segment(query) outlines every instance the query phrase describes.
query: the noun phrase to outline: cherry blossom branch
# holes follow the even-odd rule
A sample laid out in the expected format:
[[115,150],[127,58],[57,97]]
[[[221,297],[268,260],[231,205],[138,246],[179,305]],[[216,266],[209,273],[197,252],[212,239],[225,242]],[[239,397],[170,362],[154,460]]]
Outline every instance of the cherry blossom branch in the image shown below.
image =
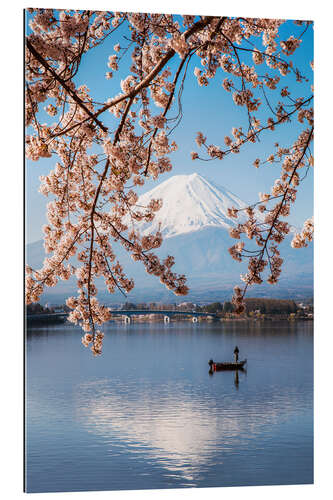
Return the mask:
[[[189,53],[182,59],[182,60],[178,68],[173,81],[173,89],[169,96],[169,98],[166,106],[163,113],[162,112],[162,117],[165,117],[167,113],[172,102],[175,91],[176,85],[180,74],[185,63]],[[159,127],[155,127],[154,131],[150,139],[148,150],[146,165],[144,171],[144,175],[146,176],[148,172],[148,170],[151,154],[151,150],[152,142],[156,135]]]
[[38,52],[33,46],[27,38],[26,43],[27,47],[32,54],[40,63],[55,79],[67,92],[72,98],[85,112],[105,133],[108,129],[98,120],[96,115],[91,112],[77,95],[67,84],[62,78],[58,76],[56,72],[51,68],[47,62]]
[[[301,153],[298,158],[290,174],[289,180],[283,193],[281,201],[277,207],[273,216],[267,235],[261,244],[263,248],[259,251],[255,260],[252,260],[251,264],[253,263],[250,274],[246,279],[246,284],[243,290],[238,287],[234,288],[235,293],[233,298],[233,302],[236,307],[236,312],[240,313],[244,311],[245,307],[244,300],[245,295],[249,286],[256,282],[260,282],[259,274],[264,269],[265,265],[263,260],[264,258],[265,252],[268,254],[267,246],[270,241],[273,231],[276,227],[277,222],[284,206],[291,185],[298,169],[305,155],[313,136],[313,132],[314,128],[312,127],[309,132]],[[278,265],[275,273],[280,274],[279,267]],[[272,283],[276,279],[273,272],[272,275]],[[236,253],[236,256],[241,254],[243,247],[242,247],[240,252]],[[281,232],[282,240],[284,237]],[[277,253],[275,249],[275,254]]]
[[[112,107],[129,98],[133,98],[143,89],[147,87],[150,83],[157,75],[163,68],[167,63],[176,53],[174,49],[169,49],[162,59],[156,65],[150,73],[137,85],[132,90],[125,94],[123,94],[106,104],[93,114],[89,112],[89,116],[96,121],[97,117]],[[196,23],[184,33],[184,39],[187,40],[191,36],[202,29],[210,24],[216,18],[212,17],[206,17]],[[74,128],[79,126],[89,119],[88,118],[75,125],[60,134],[57,134],[57,137],[63,133],[67,133]],[[101,127],[103,131],[107,131],[105,130]]]

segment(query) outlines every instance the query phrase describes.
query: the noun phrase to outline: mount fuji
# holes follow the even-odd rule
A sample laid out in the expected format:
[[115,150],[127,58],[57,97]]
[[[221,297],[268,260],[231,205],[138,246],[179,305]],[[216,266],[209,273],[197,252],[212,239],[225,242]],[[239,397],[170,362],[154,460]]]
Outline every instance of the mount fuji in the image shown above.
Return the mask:
[[[135,223],[141,234],[146,234],[159,229],[163,236],[162,246],[155,252],[162,258],[172,254],[175,258],[174,271],[187,275],[190,291],[187,300],[202,301],[230,299],[231,292],[234,285],[240,283],[240,273],[246,273],[246,262],[240,263],[233,260],[228,251],[235,241],[229,235],[229,230],[238,223],[246,220],[245,213],[241,211],[237,220],[228,217],[227,209],[232,207],[243,209],[248,205],[225,188],[216,185],[199,174],[173,176],[139,197],[137,205],[145,206],[153,199],[163,199],[163,205],[151,223]],[[279,284],[274,286],[263,285],[251,288],[251,295],[290,298],[313,296],[313,251],[311,247],[296,250],[291,248],[289,236],[281,246],[281,255],[284,260],[284,266]],[[178,299],[161,284],[157,278],[146,274],[141,263],[132,261],[127,252],[115,244],[116,253],[128,276],[133,277],[136,285],[127,298],[132,301],[163,301],[174,302]],[[27,246],[27,262],[34,268],[40,268],[45,257],[42,240]],[[58,296],[75,292],[75,281],[63,282],[53,289],[47,291],[45,297],[54,299]],[[102,298],[110,303],[124,300],[121,295],[100,294]]]
[[[186,234],[206,228],[216,228],[228,230],[235,225],[235,219],[230,218],[227,214],[227,209],[233,206],[238,209],[243,209],[248,205],[223,187],[218,187],[200,175],[196,173],[191,175],[177,175],[165,181],[140,197],[138,201],[138,205],[146,206],[153,198],[160,198],[164,201],[162,207],[157,213],[153,223],[141,224],[140,230],[144,233],[158,230],[159,226],[164,239]],[[238,220],[242,222],[246,220],[246,216],[241,212]]]

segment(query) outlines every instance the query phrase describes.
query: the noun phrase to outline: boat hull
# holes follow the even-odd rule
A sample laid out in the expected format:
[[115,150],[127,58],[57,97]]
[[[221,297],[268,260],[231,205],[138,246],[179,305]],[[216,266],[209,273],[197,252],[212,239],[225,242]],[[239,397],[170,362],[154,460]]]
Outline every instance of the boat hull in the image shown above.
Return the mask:
[[247,361],[245,358],[245,360],[237,362],[226,362],[218,363],[212,362],[211,367],[212,371],[216,371],[233,370],[240,370],[244,369],[244,365],[245,365]]

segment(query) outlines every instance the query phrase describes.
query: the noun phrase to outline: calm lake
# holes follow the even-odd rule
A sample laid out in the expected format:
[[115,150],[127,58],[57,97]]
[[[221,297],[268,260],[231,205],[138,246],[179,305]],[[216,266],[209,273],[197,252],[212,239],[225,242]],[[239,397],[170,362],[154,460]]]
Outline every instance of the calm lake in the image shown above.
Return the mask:
[[[313,322],[258,322],[201,323],[177,322],[168,324],[158,323],[110,323],[105,332],[103,356],[95,358],[81,343],[81,330],[69,324],[28,328],[26,348],[26,487],[28,492],[41,492],[226,486],[300,484],[313,483]],[[248,358],[247,372],[225,372],[209,373],[208,359],[212,358],[217,361],[231,360],[236,343],[240,350],[240,359]]]

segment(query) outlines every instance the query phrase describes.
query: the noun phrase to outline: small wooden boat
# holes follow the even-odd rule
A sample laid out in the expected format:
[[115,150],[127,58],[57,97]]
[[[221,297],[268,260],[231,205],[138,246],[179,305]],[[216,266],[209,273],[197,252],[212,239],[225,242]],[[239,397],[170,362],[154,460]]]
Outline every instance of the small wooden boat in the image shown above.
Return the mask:
[[238,369],[242,370],[247,361],[246,359],[242,361],[234,362],[225,362],[217,363],[215,362],[211,359],[209,362],[210,370],[214,371],[231,370],[238,370]]

